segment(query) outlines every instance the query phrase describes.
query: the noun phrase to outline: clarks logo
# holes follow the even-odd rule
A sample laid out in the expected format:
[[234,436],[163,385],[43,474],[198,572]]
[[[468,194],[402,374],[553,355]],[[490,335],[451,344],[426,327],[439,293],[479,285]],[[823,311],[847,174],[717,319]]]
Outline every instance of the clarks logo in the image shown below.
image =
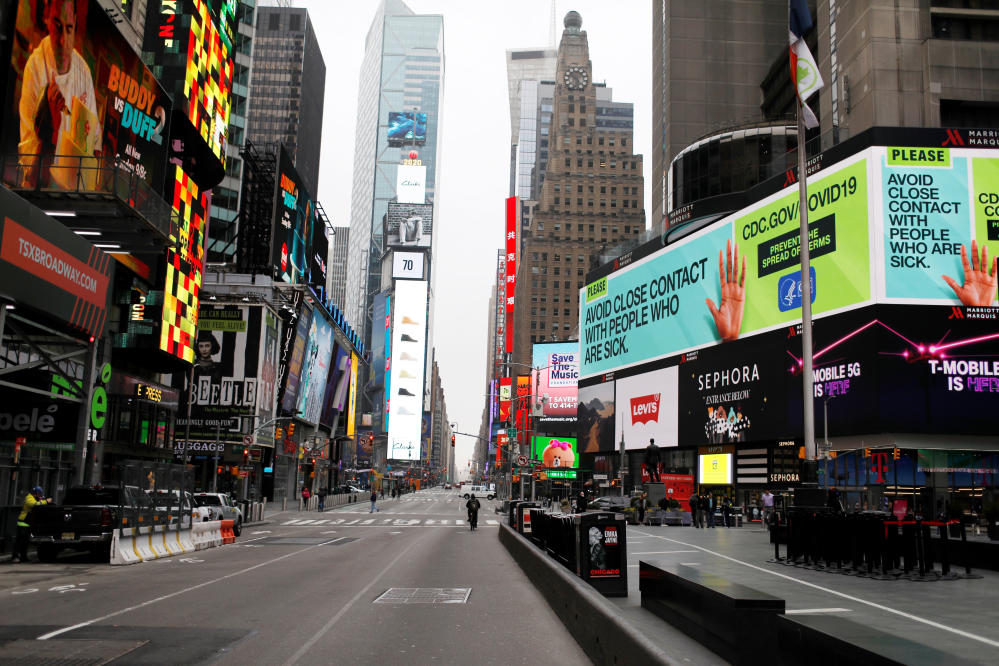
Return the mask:
[[661,394],[651,394],[644,396],[634,397],[630,399],[632,420],[633,425],[641,423],[658,422],[658,418]]

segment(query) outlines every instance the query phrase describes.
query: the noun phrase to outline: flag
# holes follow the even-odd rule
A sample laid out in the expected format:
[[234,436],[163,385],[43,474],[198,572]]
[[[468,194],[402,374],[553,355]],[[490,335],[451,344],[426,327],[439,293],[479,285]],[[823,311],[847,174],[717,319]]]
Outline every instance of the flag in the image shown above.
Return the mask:
[[803,37],[813,24],[806,0],[790,0],[789,9],[789,33],[790,47],[789,51],[791,76],[802,111],[806,127],[811,128],[819,127],[818,120],[807,104],[807,100],[823,87],[823,82],[817,65]]

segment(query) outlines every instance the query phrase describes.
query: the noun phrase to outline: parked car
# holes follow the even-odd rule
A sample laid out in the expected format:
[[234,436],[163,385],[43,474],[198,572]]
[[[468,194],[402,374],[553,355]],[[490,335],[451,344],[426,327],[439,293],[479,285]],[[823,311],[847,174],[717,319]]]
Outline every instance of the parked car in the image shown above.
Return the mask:
[[37,506],[32,513],[30,540],[36,547],[39,559],[46,562],[53,562],[62,549],[86,550],[96,555],[109,557],[114,530],[120,526],[136,526],[139,513],[152,508],[149,498],[136,486],[76,486],[68,489],[62,503]]
[[233,520],[233,532],[235,536],[240,536],[244,518],[241,509],[236,505],[228,494],[222,493],[194,493],[194,500],[199,506],[209,508],[213,513],[213,520]]

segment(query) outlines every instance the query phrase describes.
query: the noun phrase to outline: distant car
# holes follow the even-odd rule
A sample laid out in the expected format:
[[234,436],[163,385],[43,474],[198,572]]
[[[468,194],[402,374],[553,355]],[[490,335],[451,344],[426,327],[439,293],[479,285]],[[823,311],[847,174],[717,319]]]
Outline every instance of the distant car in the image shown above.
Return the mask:
[[480,497],[485,496],[488,500],[492,500],[496,498],[495,490],[489,489],[488,487],[479,485],[465,485],[462,491],[462,498],[469,499],[472,494],[478,494]]
[[228,494],[222,493],[194,493],[194,502],[200,507],[209,508],[213,513],[213,520],[233,520],[233,534],[240,537],[243,520],[242,510],[236,505]]
[[605,496],[593,500],[589,503],[587,508],[590,510],[620,511],[631,507],[630,497],[612,496]]
[[447,490],[448,490],[452,489],[452,485],[449,483],[445,483],[444,485],[444,489]]
[[354,493],[364,493],[365,491],[355,486],[351,485],[352,486],[348,486],[349,490],[349,492]]

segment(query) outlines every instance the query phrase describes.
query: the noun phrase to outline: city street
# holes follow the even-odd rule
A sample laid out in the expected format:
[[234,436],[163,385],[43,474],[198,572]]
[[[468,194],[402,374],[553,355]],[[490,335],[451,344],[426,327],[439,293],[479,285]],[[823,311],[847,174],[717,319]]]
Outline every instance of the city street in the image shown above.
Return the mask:
[[[100,664],[120,657],[124,663],[199,663],[214,660],[224,663],[313,664],[367,662],[376,657],[387,662],[535,663],[557,653],[560,663],[589,663],[555,615],[503,549],[497,547],[494,502],[482,501],[481,531],[471,531],[465,521],[464,499],[438,488],[378,502],[381,512],[368,516],[368,501],[320,514],[291,511],[267,515],[267,524],[247,527],[237,544],[123,568],[68,559],[54,564],[27,563],[0,567],[0,663],[26,656],[88,657]],[[392,588],[394,600],[377,600]]]

